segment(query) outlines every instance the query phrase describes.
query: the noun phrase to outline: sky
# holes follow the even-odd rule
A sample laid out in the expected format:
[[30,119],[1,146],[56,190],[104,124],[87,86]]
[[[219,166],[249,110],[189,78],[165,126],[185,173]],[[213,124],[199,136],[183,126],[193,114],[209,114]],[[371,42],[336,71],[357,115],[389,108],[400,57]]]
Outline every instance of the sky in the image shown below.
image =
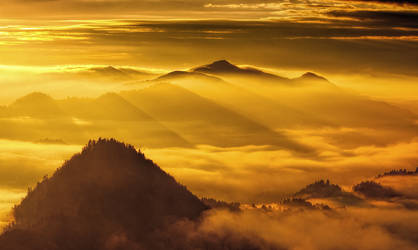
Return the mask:
[[310,69],[325,73],[376,74],[417,76],[417,16],[418,6],[412,1],[351,1],[323,0],[243,1],[142,1],[124,0],[120,1],[104,0],[13,0],[0,2],[0,61],[6,65],[117,64],[165,68],[194,66],[218,59],[228,59],[240,64],[250,64],[280,69]]

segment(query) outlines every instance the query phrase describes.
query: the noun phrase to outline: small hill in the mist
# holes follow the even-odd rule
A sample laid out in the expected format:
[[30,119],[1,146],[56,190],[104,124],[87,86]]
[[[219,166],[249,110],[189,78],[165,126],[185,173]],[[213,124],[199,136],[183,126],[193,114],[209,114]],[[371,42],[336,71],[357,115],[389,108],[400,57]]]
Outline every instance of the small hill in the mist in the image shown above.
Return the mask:
[[[60,168],[49,178],[45,177],[14,209],[14,222],[0,238],[1,249],[104,249],[151,249],[151,245],[156,243],[154,239],[160,229],[180,219],[196,219],[207,208],[205,204],[174,179],[132,146],[121,143],[115,140],[100,139],[96,141],[91,141],[84,148],[81,153],[75,155]],[[26,239],[32,242],[28,247]]]
[[106,78],[110,80],[122,81],[138,79],[145,79],[150,78],[154,76],[152,73],[138,70],[132,68],[116,67],[110,66],[107,66],[103,67],[93,67],[82,70],[78,73],[82,76],[101,78]]
[[54,99],[47,95],[43,93],[37,92],[33,92],[18,99],[9,106],[7,111],[10,115],[17,116],[28,116],[45,118],[52,117],[57,117],[64,116],[65,112],[61,109]]
[[384,186],[376,182],[372,181],[363,181],[353,187],[353,191],[354,191],[368,198],[375,199],[388,199],[402,196],[402,195],[390,187]]
[[70,98],[60,101],[60,106],[70,114],[78,118],[89,120],[135,121],[152,121],[152,118],[147,114],[124,99],[120,96],[114,93],[107,93],[95,98]]
[[336,85],[331,84],[325,77],[318,75],[312,72],[307,72],[297,78],[291,79],[296,82],[314,83],[319,83],[326,84],[334,86]]
[[308,185],[299,191],[294,195],[299,196],[306,196],[310,198],[315,198],[334,197],[339,196],[343,194],[343,191],[340,186],[339,186],[335,184],[331,184],[329,180],[323,181],[325,180],[321,180],[314,183]]
[[310,184],[303,188],[301,190],[294,194],[294,197],[306,199],[320,199],[331,200],[341,205],[360,205],[364,202],[362,199],[349,192],[343,190],[340,186],[336,184],[332,184],[329,180],[323,181],[325,180],[321,180]]
[[94,67],[90,69],[90,71],[98,74],[103,76],[116,78],[123,79],[130,79],[130,78],[129,74],[122,71],[112,66],[108,66],[106,67]]
[[312,72],[307,72],[305,73],[300,77],[297,79],[306,80],[304,79],[309,80],[317,80],[328,81],[327,79]]

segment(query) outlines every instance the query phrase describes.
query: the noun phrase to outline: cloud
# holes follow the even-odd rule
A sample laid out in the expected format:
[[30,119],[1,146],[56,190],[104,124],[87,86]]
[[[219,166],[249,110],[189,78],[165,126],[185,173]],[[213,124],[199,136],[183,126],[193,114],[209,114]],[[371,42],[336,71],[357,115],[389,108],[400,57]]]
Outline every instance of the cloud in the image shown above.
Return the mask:
[[354,1],[365,2],[374,2],[381,3],[398,4],[410,4],[414,5],[418,3],[417,2],[416,0],[356,0]]
[[382,11],[361,10],[357,11],[332,11],[327,13],[330,15],[336,17],[341,17],[352,18],[358,20],[362,25],[380,27],[387,27],[412,28],[410,29],[418,28],[418,12],[405,10],[406,11]]
[[341,185],[348,190],[356,183],[393,168],[413,168],[418,160],[416,153],[417,142],[403,143],[378,147],[374,146],[364,146],[349,150],[342,150],[336,147],[314,138],[306,138],[305,142],[319,150],[324,158],[295,157],[288,152],[279,150],[269,150],[260,146],[254,146],[230,148],[220,148],[208,146],[201,146],[196,149],[145,149],[145,153],[168,172],[173,174],[180,182],[186,185],[199,196],[212,197],[229,201],[254,202],[266,202],[277,201],[286,195],[294,193],[304,186],[320,179],[329,179],[334,183]]
[[417,226],[413,219],[418,217],[418,211],[374,209],[348,209],[329,214],[317,211],[307,211],[296,213],[271,212],[267,213],[257,210],[246,210],[240,213],[216,210],[208,212],[201,223],[196,224],[189,222],[178,223],[169,233],[181,236],[176,238],[179,245],[186,246],[186,250],[201,245],[213,245],[211,249],[216,249],[216,242],[223,242],[225,246],[239,248],[243,244],[258,249],[306,249],[310,250],[319,249],[389,249],[397,248],[402,249],[414,249],[417,243],[415,235]]
[[384,176],[386,177],[379,178],[375,180],[377,182],[383,185],[388,186],[392,188],[398,192],[401,193],[407,197],[407,198],[418,199],[418,191],[416,187],[418,184],[418,176]]
[[30,186],[34,184],[44,176],[50,173],[56,169],[64,159],[68,157],[81,148],[81,146],[71,145],[61,145],[41,144],[19,141],[0,139],[0,188],[4,188],[25,190]]
[[16,141],[1,139],[0,142],[0,229],[8,223],[11,208],[26,194],[26,190],[32,186],[44,176],[51,173],[67,158],[74,153],[80,150],[81,146],[71,145],[63,145],[37,144],[28,142]]
[[[414,75],[416,64],[417,39],[418,31],[414,27],[414,14],[396,16],[394,11],[378,12],[374,11],[352,12],[328,10],[319,16],[311,17],[307,14],[296,20],[281,19],[259,20],[130,20],[107,20],[65,21],[61,22],[45,21],[40,24],[35,23],[12,25],[8,23],[0,28],[1,35],[0,42],[7,46],[0,46],[0,52],[5,61],[11,64],[29,64],[24,55],[30,54],[30,64],[87,64],[134,65],[158,68],[172,68],[181,61],[186,63],[181,67],[190,67],[225,57],[236,62],[284,69],[289,68],[309,69],[318,72],[362,73],[385,74],[390,73],[408,75]],[[60,53],[46,53],[52,50]],[[87,47],[90,53],[85,53]],[[400,64],[400,61],[409,63]],[[381,58],[383,52],[386,56]]]

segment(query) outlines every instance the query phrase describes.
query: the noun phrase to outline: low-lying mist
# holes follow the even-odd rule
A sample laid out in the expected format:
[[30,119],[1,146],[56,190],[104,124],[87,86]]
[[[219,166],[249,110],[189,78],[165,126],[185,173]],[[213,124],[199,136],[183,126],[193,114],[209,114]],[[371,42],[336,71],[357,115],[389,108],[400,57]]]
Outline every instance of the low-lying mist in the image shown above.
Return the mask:
[[[418,230],[418,194],[416,190],[418,170],[392,170],[369,178],[353,187],[342,187],[329,181],[320,180],[305,187],[296,181],[297,190],[280,188],[290,193],[270,197],[270,201],[256,201],[255,197],[243,186],[239,187],[243,195],[248,195],[247,199],[252,201],[241,203],[230,203],[207,198],[199,199],[179,183],[133,147],[111,139],[100,139],[88,143],[81,152],[74,155],[53,173],[45,177],[29,190],[21,202],[17,201],[21,194],[4,191],[2,202],[17,203],[10,214],[3,214],[2,225],[6,226],[0,238],[0,242],[5,249],[45,249],[49,250],[82,248],[99,249],[289,249],[415,249],[418,242],[417,236]],[[16,144],[15,153],[29,145],[22,143]],[[253,178],[264,181],[266,176],[261,177],[252,173]],[[224,192],[228,192],[236,187],[226,186]],[[194,177],[201,180],[205,175],[200,173]],[[252,187],[263,191],[267,187]],[[175,172],[174,168],[168,170],[169,174]],[[210,183],[201,183],[210,187]],[[220,186],[216,182],[212,187]],[[242,176],[235,179],[246,179]],[[44,150],[49,148],[41,145]],[[223,177],[225,181],[231,178]]]

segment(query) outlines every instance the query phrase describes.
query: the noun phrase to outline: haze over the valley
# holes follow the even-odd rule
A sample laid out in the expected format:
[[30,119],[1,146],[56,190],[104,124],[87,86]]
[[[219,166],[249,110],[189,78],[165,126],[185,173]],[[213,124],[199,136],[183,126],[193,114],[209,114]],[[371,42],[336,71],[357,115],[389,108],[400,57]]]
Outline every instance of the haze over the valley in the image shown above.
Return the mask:
[[[359,180],[393,168],[415,168],[416,161],[417,114],[405,107],[363,95],[341,86],[317,74],[308,72],[294,78],[283,77],[254,68],[236,66],[224,59],[202,66],[160,74],[150,74],[145,81],[137,70],[128,71],[113,67],[89,68],[74,72],[61,72],[53,77],[58,89],[61,79],[77,79],[80,83],[101,85],[100,91],[92,95],[74,94],[64,98],[45,88],[40,83],[39,92],[28,92],[1,108],[2,139],[4,159],[2,164],[10,170],[4,170],[4,188],[21,190],[36,182],[40,177],[56,168],[47,157],[55,152],[59,152],[58,160],[76,151],[90,138],[111,137],[132,143],[146,152],[157,162],[198,194],[229,200],[245,201],[270,200],[294,191],[301,186],[320,178],[330,178],[344,185],[350,185]],[[24,179],[14,177],[23,169],[26,174]],[[42,164],[33,169],[33,157]],[[11,169],[13,164],[19,165],[15,172]],[[34,155],[19,150],[30,149]],[[46,171],[37,171],[40,166]],[[44,77],[49,80],[49,72]]]

